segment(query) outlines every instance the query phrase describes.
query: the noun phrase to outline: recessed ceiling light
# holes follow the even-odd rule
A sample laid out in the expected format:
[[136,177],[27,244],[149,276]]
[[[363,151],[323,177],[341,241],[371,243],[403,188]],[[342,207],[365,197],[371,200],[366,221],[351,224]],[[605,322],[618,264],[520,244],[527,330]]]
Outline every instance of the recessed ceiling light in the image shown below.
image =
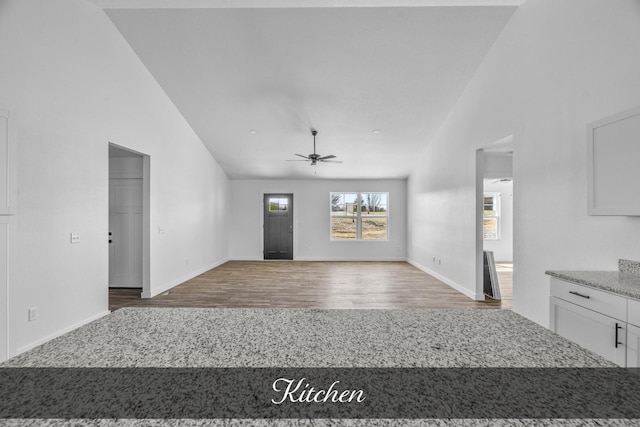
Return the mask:
[[257,130],[255,129],[250,129],[249,132],[249,134],[253,135],[257,134]]
[[381,130],[379,129],[375,129],[371,132],[376,135],[377,135],[381,133]]

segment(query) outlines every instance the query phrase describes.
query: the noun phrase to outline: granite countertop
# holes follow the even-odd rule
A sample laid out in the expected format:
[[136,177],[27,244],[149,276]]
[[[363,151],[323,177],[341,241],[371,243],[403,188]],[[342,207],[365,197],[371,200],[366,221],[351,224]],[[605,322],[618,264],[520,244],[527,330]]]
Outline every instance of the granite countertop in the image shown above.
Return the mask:
[[[21,426],[177,426],[317,426],[418,426],[422,425],[478,427],[519,425],[523,426],[636,425],[640,416],[636,408],[640,384],[625,386],[608,375],[622,376],[621,381],[635,381],[635,377],[599,356],[511,311],[503,310],[354,310],[123,308],[0,364],[0,373],[23,375],[45,388],[31,395],[28,388],[18,407],[38,410],[2,425]],[[423,393],[410,393],[399,407],[394,400],[381,399],[373,387],[370,396],[375,405],[371,410],[401,408],[403,416],[368,417],[360,419],[338,416],[288,416],[282,419],[264,419],[247,415],[245,401],[255,406],[271,388],[270,381],[238,406],[234,400],[215,401],[205,392],[205,408],[239,408],[243,416],[193,416],[193,389],[166,401],[150,399],[158,394],[150,391],[157,377],[162,387],[166,374],[148,368],[247,368],[296,369],[308,378],[316,377],[315,368],[361,368],[347,371],[356,374],[364,368],[410,368],[409,376],[393,376],[403,391],[406,378],[416,378],[419,390],[438,390],[428,401]],[[83,403],[72,400],[71,412],[53,416],[45,415],[60,408],[57,402],[70,386],[58,387],[58,381],[88,390],[104,381],[93,381],[90,375],[108,372],[107,380],[117,385],[98,395],[92,391],[77,396]],[[564,406],[557,406],[565,397],[575,399],[575,389],[592,393],[579,399],[583,402],[591,402],[613,395],[617,401],[592,405],[597,411],[585,416],[587,406],[571,400]],[[446,368],[434,381],[422,379],[414,368]],[[118,389],[143,388],[145,393],[135,393],[133,402],[123,406]],[[104,408],[110,411],[147,409],[144,417],[133,417],[127,413],[104,416]],[[575,376],[579,371],[607,377],[588,383]],[[623,407],[620,395],[610,393],[608,383],[628,393]],[[140,368],[135,371],[105,370],[87,370],[78,368]],[[220,381],[197,389],[214,390],[226,382]],[[549,405],[551,383],[555,384],[555,394],[554,405]],[[432,409],[443,415],[411,415]],[[529,375],[504,382],[504,375]],[[622,421],[619,408],[632,411]],[[249,385],[258,382],[251,371]],[[345,385],[352,380],[339,374]],[[67,368],[59,374],[53,368]],[[479,398],[469,397],[473,391]],[[11,368],[37,368],[17,370]]]
[[610,292],[623,296],[640,300],[640,263],[638,262],[620,259],[619,262],[619,271],[562,271],[552,270],[544,272],[549,276]]
[[441,368],[466,367],[540,368],[579,367],[610,367],[615,365],[510,310],[352,310],[124,308],[2,363],[0,367],[178,367],[186,368],[207,367],[320,367],[362,368],[437,367]]

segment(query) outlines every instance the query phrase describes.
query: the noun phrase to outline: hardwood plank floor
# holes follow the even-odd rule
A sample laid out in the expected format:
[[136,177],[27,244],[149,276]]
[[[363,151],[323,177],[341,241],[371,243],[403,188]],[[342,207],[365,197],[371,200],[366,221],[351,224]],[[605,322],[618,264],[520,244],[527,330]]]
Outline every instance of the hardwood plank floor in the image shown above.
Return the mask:
[[502,308],[512,309],[513,291],[513,263],[509,262],[496,262],[496,271],[498,276],[498,280],[501,296],[501,304]]
[[292,261],[230,261],[177,286],[165,293],[150,299],[140,299],[140,289],[110,289],[109,294],[110,311],[123,307],[254,307],[337,309],[417,309],[440,308],[454,309],[511,308],[511,299],[475,301],[460,293],[433,277],[405,262],[314,262]]

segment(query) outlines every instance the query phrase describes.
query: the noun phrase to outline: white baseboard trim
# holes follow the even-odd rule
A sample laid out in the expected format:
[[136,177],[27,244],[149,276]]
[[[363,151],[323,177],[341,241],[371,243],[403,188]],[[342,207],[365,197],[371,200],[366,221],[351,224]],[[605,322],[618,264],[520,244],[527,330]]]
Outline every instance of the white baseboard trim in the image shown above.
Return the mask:
[[[379,258],[365,257],[346,257],[348,258],[340,257],[295,257],[293,261],[318,261],[337,262],[341,261],[350,262],[348,261],[357,262],[369,261],[378,262],[386,262],[390,261],[397,262],[405,262],[408,260],[404,257],[383,257]],[[249,256],[245,257],[234,257],[229,260],[232,261],[292,261],[290,260],[280,260],[276,259],[272,260],[266,260],[261,257],[256,257]]]
[[478,301],[484,301],[484,294],[478,294],[463,287],[459,284],[445,277],[422,265],[413,260],[408,258],[406,261],[410,264],[443,282],[454,289],[462,293],[472,299]]
[[108,309],[105,311],[97,314],[56,332],[17,349],[15,354],[10,357],[18,355],[41,345],[49,341],[65,334],[69,332],[103,317],[111,313]]
[[263,257],[259,256],[235,256],[230,259],[230,261],[263,261],[264,259]]
[[217,267],[229,261],[228,257],[191,272],[186,275],[179,278],[171,281],[153,289],[149,293],[143,292],[141,296],[143,298],[152,298],[162,293],[167,291],[172,288],[205,272]]
[[383,257],[379,258],[365,257],[339,257],[341,258],[333,257],[296,257],[293,261],[317,261],[338,262],[342,261],[347,262],[365,262],[369,261],[374,262],[405,262],[407,258],[401,257]]

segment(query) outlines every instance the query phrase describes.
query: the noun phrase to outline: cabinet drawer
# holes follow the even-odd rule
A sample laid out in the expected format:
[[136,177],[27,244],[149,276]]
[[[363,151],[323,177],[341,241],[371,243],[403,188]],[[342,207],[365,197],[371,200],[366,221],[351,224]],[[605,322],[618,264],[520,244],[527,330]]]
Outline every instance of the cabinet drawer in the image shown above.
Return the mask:
[[551,295],[583,307],[623,321],[627,321],[627,299],[623,297],[588,287],[561,280],[551,277]]
[[628,323],[635,325],[640,327],[640,301],[636,300],[628,299]]

